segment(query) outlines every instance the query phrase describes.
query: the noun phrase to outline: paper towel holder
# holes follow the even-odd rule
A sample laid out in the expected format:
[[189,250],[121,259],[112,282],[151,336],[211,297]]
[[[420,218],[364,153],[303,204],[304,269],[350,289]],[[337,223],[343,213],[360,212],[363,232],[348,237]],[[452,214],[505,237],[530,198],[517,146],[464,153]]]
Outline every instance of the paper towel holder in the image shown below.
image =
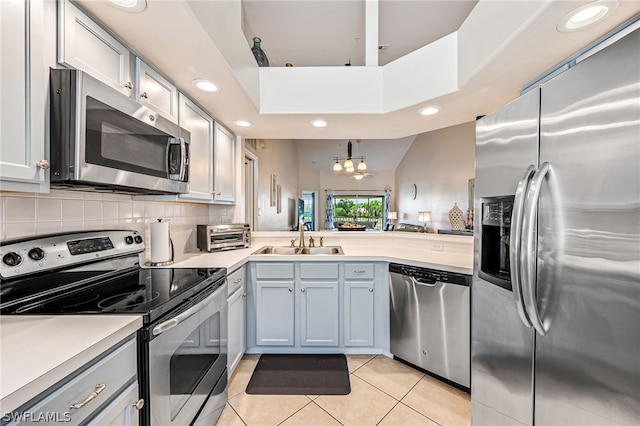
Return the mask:
[[[156,262],[147,261],[145,264],[146,266],[157,267],[166,266],[170,265],[174,263],[174,245],[169,232],[169,242],[171,251],[171,255],[170,259],[166,261]],[[156,220],[160,223],[164,220],[160,218]]]

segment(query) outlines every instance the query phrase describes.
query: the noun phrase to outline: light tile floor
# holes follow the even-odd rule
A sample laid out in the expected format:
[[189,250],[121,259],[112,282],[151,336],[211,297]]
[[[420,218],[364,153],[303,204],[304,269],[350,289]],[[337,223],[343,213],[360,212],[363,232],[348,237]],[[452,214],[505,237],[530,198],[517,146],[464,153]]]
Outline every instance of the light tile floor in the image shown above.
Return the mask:
[[236,369],[229,385],[229,400],[218,422],[217,426],[269,426],[273,425],[296,426],[331,426],[336,425],[379,426],[402,426],[425,425],[461,426],[470,424],[470,399],[468,394],[448,385],[392,359],[382,356],[348,355],[347,360],[350,374],[351,394],[344,396],[328,396],[306,395],[302,396],[252,395],[246,394],[245,390],[260,355],[245,355]]

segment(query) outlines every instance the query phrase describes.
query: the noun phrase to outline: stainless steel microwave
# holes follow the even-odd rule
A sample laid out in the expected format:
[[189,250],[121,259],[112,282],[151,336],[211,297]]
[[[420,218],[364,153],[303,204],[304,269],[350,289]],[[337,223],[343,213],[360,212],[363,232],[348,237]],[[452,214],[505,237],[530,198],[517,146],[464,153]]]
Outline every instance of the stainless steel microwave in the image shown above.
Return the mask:
[[103,188],[124,192],[153,194],[182,193],[188,191],[189,166],[189,145],[190,133],[141,104],[108,86],[82,71],[65,69],[52,69],[50,76],[51,81],[50,154],[51,171],[50,176],[52,186]]

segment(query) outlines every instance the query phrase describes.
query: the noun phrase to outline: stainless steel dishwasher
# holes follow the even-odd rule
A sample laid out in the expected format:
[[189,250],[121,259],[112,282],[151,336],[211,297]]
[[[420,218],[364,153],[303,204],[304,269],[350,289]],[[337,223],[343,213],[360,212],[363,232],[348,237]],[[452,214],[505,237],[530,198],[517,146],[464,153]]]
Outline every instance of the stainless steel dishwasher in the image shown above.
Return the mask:
[[391,321],[390,326],[391,339],[390,348],[393,355],[466,388],[470,388],[470,276],[461,274],[400,264],[390,263],[391,284],[390,295]]

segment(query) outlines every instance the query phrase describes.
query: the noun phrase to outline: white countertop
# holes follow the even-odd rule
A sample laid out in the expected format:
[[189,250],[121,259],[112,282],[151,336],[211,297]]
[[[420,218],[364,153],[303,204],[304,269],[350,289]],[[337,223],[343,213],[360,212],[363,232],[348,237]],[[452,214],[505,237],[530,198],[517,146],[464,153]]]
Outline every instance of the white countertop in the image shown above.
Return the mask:
[[142,316],[94,315],[34,316],[0,316],[0,412],[4,413],[15,409],[70,374],[142,327]]
[[209,253],[205,252],[186,253],[170,267],[225,267],[230,272],[250,261],[377,261],[401,263],[461,273],[471,275],[473,270],[473,237],[432,234],[398,233],[385,233],[345,232],[320,231],[320,232],[305,232],[305,241],[308,242],[309,235],[313,235],[317,247],[319,243],[319,237],[324,237],[324,246],[340,245],[344,255],[252,255],[264,246],[290,246],[290,240],[298,236],[298,232],[254,232],[252,236],[252,244],[250,248]]

